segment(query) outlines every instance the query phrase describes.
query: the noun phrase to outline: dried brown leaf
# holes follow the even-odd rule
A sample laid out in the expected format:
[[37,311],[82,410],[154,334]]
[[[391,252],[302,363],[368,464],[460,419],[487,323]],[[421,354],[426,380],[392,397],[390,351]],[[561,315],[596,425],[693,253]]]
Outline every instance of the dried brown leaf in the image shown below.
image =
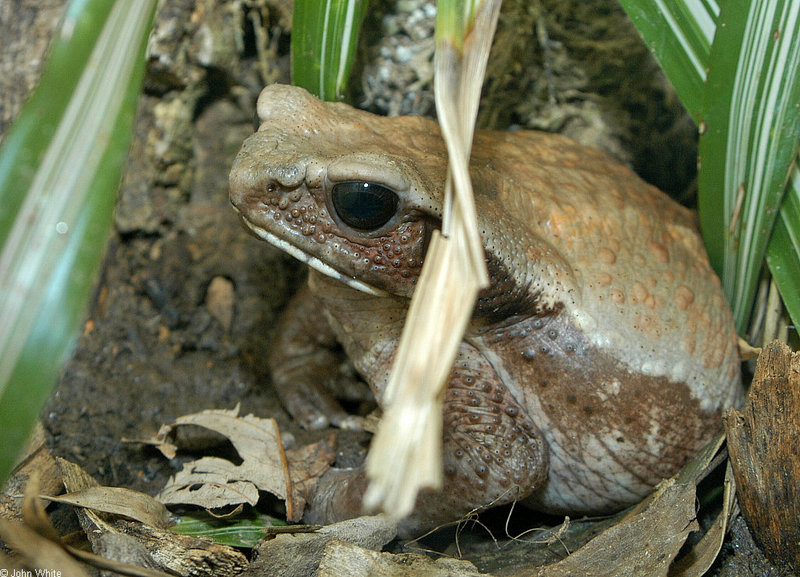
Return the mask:
[[[238,407],[232,411],[213,410],[180,417],[169,428],[162,428],[165,438],[177,427],[185,425],[199,426],[220,434],[230,441],[241,459],[240,465],[218,457],[205,457],[186,464],[182,470],[172,478],[158,496],[159,501],[168,504],[189,504],[212,509],[244,503],[255,505],[259,498],[259,491],[266,491],[286,501],[287,517],[290,521],[300,520],[307,496],[319,476],[328,468],[333,458],[331,449],[324,450],[321,443],[291,454],[301,459],[290,467],[277,424],[274,420],[260,418],[250,415],[244,417],[238,416]],[[302,485],[295,489],[295,479]]]
[[73,559],[61,546],[44,537],[32,529],[21,523],[17,523],[0,519],[0,537],[10,549],[14,551],[24,560],[26,565],[35,569],[54,571],[60,571],[62,575],[67,575],[77,577],[88,577],[81,564]]
[[166,573],[145,569],[139,566],[108,559],[61,544],[60,538],[51,524],[38,495],[39,484],[37,474],[33,474],[25,492],[25,502],[23,506],[23,514],[26,524],[11,524],[0,528],[0,538],[6,541],[7,545],[21,555],[29,567],[36,569],[44,569],[66,575],[85,575],[80,565],[73,558],[79,559],[96,568],[110,569],[122,575],[137,577],[166,577]]
[[44,498],[54,502],[63,503],[131,518],[153,527],[166,528],[170,525],[169,514],[164,505],[148,495],[125,488],[111,487],[90,487],[85,489],[59,496],[44,496]]
[[51,523],[41,499],[39,497],[40,480],[38,471],[34,471],[30,476],[24,494],[22,510],[23,519],[26,525],[45,538],[56,542],[59,540],[59,536]]
[[423,555],[415,554],[400,554],[382,553],[360,547],[351,543],[336,540],[330,542],[325,549],[319,566],[318,577],[476,577],[487,574],[479,572],[473,564],[467,561],[445,558],[435,560]]
[[158,450],[168,459],[172,459],[176,457],[178,449],[177,445],[169,439],[170,434],[174,427],[173,425],[162,425],[155,437],[150,439],[139,441],[144,444],[151,445]]
[[264,440],[270,440],[275,444],[279,444],[281,437],[274,419],[264,419],[252,415],[240,416],[238,406],[231,410],[208,410],[179,417],[175,420],[174,427],[185,425],[194,425],[205,428],[220,434],[229,440],[237,451],[242,460],[259,457],[264,449]]
[[[258,485],[245,478],[249,476],[248,467],[240,467],[224,459],[212,457],[204,457],[195,461],[185,464],[182,470],[173,476],[157,496],[158,500],[166,504],[188,504],[213,509],[244,503],[255,505],[259,498]],[[286,496],[279,493],[279,497]]]
[[[335,460],[334,443],[335,437],[332,433],[327,439],[295,449],[286,450],[286,456],[292,481],[291,486],[291,495],[294,511],[302,512],[323,473],[328,470]],[[290,519],[290,521],[298,521],[301,515]]]
[[[94,487],[100,487],[98,482],[78,465],[61,458],[56,458],[63,480],[67,492],[75,492]],[[104,513],[90,509],[81,509],[78,516],[85,531],[89,536],[92,526],[103,528],[107,528],[106,517]]]
[[384,419],[373,441],[366,464],[370,484],[364,497],[367,509],[380,508],[393,515],[404,516],[412,510],[418,491],[424,487],[440,488],[442,478],[441,447],[443,390],[479,290],[489,282],[472,194],[468,163],[483,78],[500,6],[500,0],[485,0],[477,6],[475,20],[464,27],[468,31],[462,54],[449,42],[437,41],[435,89],[436,106],[449,156],[449,171],[446,183],[442,231],[445,236],[433,235],[417,288],[412,298],[406,322],[384,396]]
[[41,490],[50,493],[57,493],[64,489],[60,473],[55,460],[45,445],[44,436],[41,424],[37,422],[30,440],[21,459],[10,476],[2,487],[0,494],[0,518],[18,521],[22,519],[21,501],[19,497],[23,494],[31,476],[37,474],[39,479]]
[[47,447],[43,427],[38,420],[20,459],[15,467],[11,477],[7,480],[3,488],[10,493],[22,493],[28,478],[34,471],[39,473],[41,491],[55,493],[62,489],[62,481],[54,458]]
[[[247,565],[244,556],[233,548],[215,544],[209,539],[181,536],[156,527],[166,512],[161,503],[154,504],[151,498],[126,489],[102,487],[79,466],[62,459],[57,460],[69,493],[61,501],[72,502],[81,507],[97,507],[78,509],[78,516],[94,550],[94,554],[68,547],[72,555],[97,568],[112,570],[123,575],[162,577],[166,575],[218,576],[235,575]],[[145,523],[123,519],[119,515],[134,518],[143,515]]]
[[76,492],[91,487],[97,487],[101,485],[90,475],[83,470],[80,466],[76,464],[61,458],[57,458],[56,460],[62,475],[64,486],[68,492]]
[[14,575],[16,570],[17,574],[21,574],[21,571],[26,568],[19,563],[17,559],[13,559],[4,554],[0,551],[0,567],[7,570],[9,574]]
[[714,522],[695,546],[673,565],[670,571],[670,577],[701,577],[711,568],[721,550],[734,509],[735,497],[735,484],[730,463],[727,463],[722,511],[718,515]]
[[695,516],[695,484],[678,483],[672,478],[662,483],[651,498],[647,499],[643,505],[634,509],[619,523],[611,527],[571,555],[559,562],[539,569],[536,574],[540,577],[554,577],[590,574],[597,577],[648,577],[667,576],[669,567],[690,532],[698,528]]

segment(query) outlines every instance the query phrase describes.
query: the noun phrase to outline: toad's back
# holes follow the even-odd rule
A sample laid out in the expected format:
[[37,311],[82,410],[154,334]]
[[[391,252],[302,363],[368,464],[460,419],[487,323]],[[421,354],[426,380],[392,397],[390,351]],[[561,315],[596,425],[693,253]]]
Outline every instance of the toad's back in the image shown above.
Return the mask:
[[[526,131],[518,133],[479,133],[472,160],[476,192],[502,206],[502,212],[516,222],[518,236],[531,236],[527,243],[494,232],[489,219],[482,218],[488,253],[496,245],[498,254],[515,254],[528,263],[550,262],[546,274],[531,274],[527,282],[540,282],[543,277],[554,285],[539,287],[545,299],[561,302],[592,344],[605,350],[637,372],[687,383],[708,409],[729,403],[736,388],[730,384],[739,379],[737,346],[731,316],[718,280],[709,264],[691,213],[617,163],[611,162],[604,154],[582,147],[565,137]],[[549,243],[553,254],[543,254]]]

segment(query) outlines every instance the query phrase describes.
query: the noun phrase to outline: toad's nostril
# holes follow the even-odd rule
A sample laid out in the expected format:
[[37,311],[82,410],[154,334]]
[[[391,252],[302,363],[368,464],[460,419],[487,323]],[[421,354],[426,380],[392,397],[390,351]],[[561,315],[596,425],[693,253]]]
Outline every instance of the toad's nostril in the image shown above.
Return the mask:
[[267,174],[270,179],[272,184],[282,187],[292,189],[296,188],[302,184],[305,178],[305,165],[297,161],[297,159],[291,159],[284,163],[276,164],[268,168]]

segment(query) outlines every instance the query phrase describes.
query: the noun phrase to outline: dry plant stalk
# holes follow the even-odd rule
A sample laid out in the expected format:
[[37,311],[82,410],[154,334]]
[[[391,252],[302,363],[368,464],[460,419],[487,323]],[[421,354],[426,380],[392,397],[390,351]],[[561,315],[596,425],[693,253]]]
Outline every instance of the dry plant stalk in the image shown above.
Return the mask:
[[480,289],[488,286],[488,278],[475,210],[468,164],[483,79],[499,12],[500,0],[482,0],[476,9],[473,22],[465,26],[464,41],[438,33],[435,61],[435,94],[437,110],[450,162],[445,194],[442,234],[435,233],[428,251],[418,285],[413,296],[384,399],[385,412],[367,459],[367,473],[371,481],[363,502],[368,509],[381,508],[392,516],[402,517],[411,512],[420,488],[440,488],[442,481],[442,402],[447,379]]

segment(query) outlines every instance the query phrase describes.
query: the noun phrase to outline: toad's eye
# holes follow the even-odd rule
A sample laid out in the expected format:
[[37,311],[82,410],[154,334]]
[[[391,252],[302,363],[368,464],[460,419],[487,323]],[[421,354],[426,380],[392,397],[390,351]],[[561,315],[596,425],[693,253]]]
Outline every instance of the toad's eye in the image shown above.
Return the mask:
[[387,187],[373,183],[360,181],[336,183],[332,189],[332,204],[339,218],[347,225],[355,229],[366,231],[376,230],[388,222],[395,215],[399,202],[397,194]]

